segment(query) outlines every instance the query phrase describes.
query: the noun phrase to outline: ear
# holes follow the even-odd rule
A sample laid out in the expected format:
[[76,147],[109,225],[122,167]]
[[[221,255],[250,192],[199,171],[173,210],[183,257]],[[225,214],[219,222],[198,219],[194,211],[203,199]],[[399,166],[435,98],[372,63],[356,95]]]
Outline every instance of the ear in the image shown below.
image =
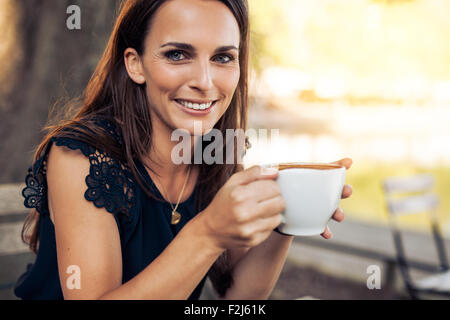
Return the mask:
[[124,53],[124,61],[129,77],[136,83],[141,85],[145,83],[146,81],[144,75],[142,62],[140,57],[136,50],[132,48],[127,48]]

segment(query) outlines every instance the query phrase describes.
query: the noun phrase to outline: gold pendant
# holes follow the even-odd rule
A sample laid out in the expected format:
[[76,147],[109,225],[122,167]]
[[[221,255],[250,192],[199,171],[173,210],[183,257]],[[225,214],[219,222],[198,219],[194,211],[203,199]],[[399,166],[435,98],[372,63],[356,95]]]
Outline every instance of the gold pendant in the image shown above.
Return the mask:
[[179,212],[173,211],[172,213],[172,217],[171,224],[174,225],[178,224],[180,222],[181,218],[181,214],[177,213]]

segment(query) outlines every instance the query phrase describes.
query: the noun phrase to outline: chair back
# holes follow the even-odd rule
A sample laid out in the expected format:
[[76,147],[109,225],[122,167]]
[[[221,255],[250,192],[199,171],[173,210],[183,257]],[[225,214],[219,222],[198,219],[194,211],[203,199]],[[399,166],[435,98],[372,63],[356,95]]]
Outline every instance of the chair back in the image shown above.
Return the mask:
[[421,213],[427,213],[430,220],[431,229],[439,260],[439,271],[446,271],[449,269],[447,257],[443,239],[440,232],[438,220],[437,209],[439,205],[439,198],[432,190],[435,184],[435,178],[430,174],[420,174],[406,177],[392,177],[384,179],[382,183],[383,192],[385,197],[387,211],[389,215],[389,219],[395,247],[396,248],[397,258],[402,276],[410,293],[415,292],[414,284],[411,278],[400,229],[397,222],[397,217],[405,215]]

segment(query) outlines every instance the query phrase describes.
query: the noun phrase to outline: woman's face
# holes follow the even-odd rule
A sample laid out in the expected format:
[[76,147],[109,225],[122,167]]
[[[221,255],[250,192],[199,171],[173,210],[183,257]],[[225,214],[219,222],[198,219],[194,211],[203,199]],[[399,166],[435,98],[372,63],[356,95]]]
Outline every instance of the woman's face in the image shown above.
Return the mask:
[[232,99],[240,77],[239,56],[240,34],[238,23],[232,13],[223,3],[213,0],[171,0],[164,3],[156,13],[145,42],[145,53],[139,59],[141,77],[132,77],[134,81],[145,83],[153,121],[159,121],[171,130],[180,129],[185,129],[194,135],[194,121],[201,121],[202,134],[213,128],[227,109]]

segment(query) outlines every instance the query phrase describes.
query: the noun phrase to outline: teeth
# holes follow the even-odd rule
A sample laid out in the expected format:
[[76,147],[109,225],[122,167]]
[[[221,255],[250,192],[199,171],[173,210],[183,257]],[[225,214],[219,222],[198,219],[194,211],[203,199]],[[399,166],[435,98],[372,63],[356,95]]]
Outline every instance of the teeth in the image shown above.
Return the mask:
[[188,108],[196,110],[204,110],[210,108],[213,103],[214,102],[210,102],[205,104],[199,104],[186,101],[178,100],[179,103]]

